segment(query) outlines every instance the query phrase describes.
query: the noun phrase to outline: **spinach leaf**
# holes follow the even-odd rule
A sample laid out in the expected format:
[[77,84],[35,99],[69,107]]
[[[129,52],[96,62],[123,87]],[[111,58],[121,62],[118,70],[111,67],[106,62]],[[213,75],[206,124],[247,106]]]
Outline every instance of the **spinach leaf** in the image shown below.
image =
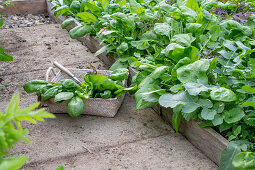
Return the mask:
[[74,97],[68,102],[67,107],[67,111],[70,116],[75,117],[76,117],[83,113],[84,109],[84,102],[80,97],[76,96]]

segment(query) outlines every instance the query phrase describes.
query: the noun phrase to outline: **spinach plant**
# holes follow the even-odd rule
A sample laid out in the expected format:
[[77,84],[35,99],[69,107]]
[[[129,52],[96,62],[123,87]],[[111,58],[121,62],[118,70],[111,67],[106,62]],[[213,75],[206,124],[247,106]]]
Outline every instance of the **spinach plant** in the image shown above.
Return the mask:
[[83,99],[96,98],[102,98],[106,99],[111,98],[116,98],[120,96],[126,92],[124,86],[122,82],[128,75],[128,69],[117,69],[107,76],[99,74],[95,74],[89,73],[85,75],[84,80],[80,87],[77,83],[70,79],[65,79],[60,82],[52,84],[48,82],[40,80],[34,80],[27,82],[24,86],[24,90],[28,93],[33,93],[35,92],[38,96],[42,96],[42,100],[46,101],[54,97],[54,102],[57,103],[65,100],[69,100],[67,106],[67,111],[70,116],[76,117],[83,113],[84,109],[84,103]]

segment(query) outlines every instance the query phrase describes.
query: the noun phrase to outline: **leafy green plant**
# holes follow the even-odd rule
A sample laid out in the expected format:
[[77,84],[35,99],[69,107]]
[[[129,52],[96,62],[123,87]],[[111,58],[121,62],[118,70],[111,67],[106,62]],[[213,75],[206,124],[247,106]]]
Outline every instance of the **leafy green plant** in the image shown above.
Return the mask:
[[[140,72],[132,78],[131,86],[127,90],[134,95],[137,109],[144,109],[159,104],[164,107],[172,107],[174,112],[172,123],[174,128],[177,132],[181,119],[201,121],[200,127],[213,127],[231,142],[229,147],[223,153],[222,159],[229,159],[227,167],[232,167],[232,161],[236,153],[248,151],[254,152],[254,147],[247,147],[254,144],[254,112],[255,62],[255,33],[254,16],[250,15],[246,23],[234,18],[234,14],[241,11],[234,11],[233,2],[225,3],[203,0],[179,0],[174,3],[169,3],[165,1],[142,1],[130,0],[128,1],[107,1],[103,3],[99,1],[91,1],[97,8],[93,6],[96,10],[80,7],[85,10],[83,14],[72,15],[67,12],[62,14],[74,17],[65,21],[64,27],[75,20],[83,24],[73,29],[70,33],[73,38],[80,34],[79,30],[86,24],[86,28],[92,28],[89,32],[95,35],[101,42],[102,48],[94,54],[99,55],[104,52],[117,58],[110,70],[131,67]],[[225,6],[227,10],[227,17],[218,16],[216,8]],[[94,20],[86,21],[87,13],[94,15]],[[118,8],[110,11],[106,10],[109,6]],[[239,146],[247,146],[240,149]],[[233,154],[230,160],[229,154]],[[106,9],[101,5],[105,4]],[[252,1],[247,1],[250,5]],[[253,8],[249,8],[251,13]]]
[[14,157],[2,157],[6,155],[7,155],[15,143],[22,140],[31,143],[28,138],[25,137],[28,133],[28,129],[23,129],[22,125],[21,124],[22,121],[28,121],[36,125],[37,121],[44,121],[44,118],[55,118],[55,116],[47,112],[43,109],[35,110],[39,105],[40,103],[33,104],[32,106],[23,109],[19,109],[19,94],[15,94],[12,98],[8,107],[7,108],[5,113],[1,112],[0,113],[0,169],[11,169],[15,170],[21,168],[27,160],[27,156]]
[[105,75],[88,73],[85,75],[84,80],[80,87],[77,83],[70,79],[65,79],[60,82],[52,84],[48,82],[40,80],[34,80],[27,82],[24,86],[24,90],[28,93],[35,93],[39,96],[42,96],[42,100],[48,100],[54,97],[54,102],[57,103],[65,100],[69,100],[67,106],[67,111],[70,116],[76,117],[83,113],[84,109],[84,103],[83,99],[96,98],[102,98],[106,99],[111,98],[116,98],[120,96],[126,92],[124,86],[122,82],[128,75],[128,70],[120,68],[112,72],[110,75],[106,76]]
[[[15,5],[9,0],[0,0],[0,3],[4,5],[0,5],[1,12],[0,17],[0,28],[3,26],[4,22],[3,14],[4,12],[5,7],[9,5]],[[4,48],[0,46],[0,61],[12,61],[13,59],[13,57],[4,52]]]

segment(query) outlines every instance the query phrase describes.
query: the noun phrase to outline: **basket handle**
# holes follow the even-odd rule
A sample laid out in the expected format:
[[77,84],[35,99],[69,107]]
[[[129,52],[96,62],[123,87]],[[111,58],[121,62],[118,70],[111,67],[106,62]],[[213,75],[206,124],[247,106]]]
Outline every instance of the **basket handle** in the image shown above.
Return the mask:
[[54,69],[52,68],[54,67],[49,67],[47,71],[46,70],[45,80],[49,82],[49,75],[51,71],[55,77],[56,75],[56,73]]

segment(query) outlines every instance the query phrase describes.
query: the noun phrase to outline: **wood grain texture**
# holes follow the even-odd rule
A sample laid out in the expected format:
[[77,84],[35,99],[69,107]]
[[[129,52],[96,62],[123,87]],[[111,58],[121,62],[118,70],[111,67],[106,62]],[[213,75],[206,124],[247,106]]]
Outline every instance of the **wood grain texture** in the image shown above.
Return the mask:
[[[228,141],[227,139],[226,139],[214,130],[211,128],[202,128],[198,125],[199,123],[195,121],[190,121],[188,122],[184,120],[182,120],[179,131],[196,147],[200,150],[208,157],[214,162],[218,165],[220,164],[220,156],[222,151],[227,147]],[[162,108],[162,116],[164,120],[171,124],[172,114],[173,114],[172,109],[168,108]]]
[[15,0],[14,2],[13,0],[14,6],[11,5],[7,6],[4,12],[5,16],[7,14],[38,14],[45,13],[47,12],[47,8],[46,1],[44,0]]

